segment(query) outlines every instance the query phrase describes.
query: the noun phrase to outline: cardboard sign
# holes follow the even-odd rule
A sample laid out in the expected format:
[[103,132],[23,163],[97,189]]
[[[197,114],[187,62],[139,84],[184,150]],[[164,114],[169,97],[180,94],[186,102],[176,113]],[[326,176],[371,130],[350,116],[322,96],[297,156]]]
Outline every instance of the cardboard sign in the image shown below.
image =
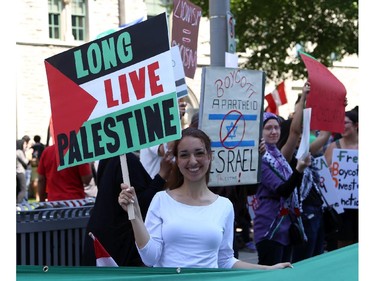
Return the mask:
[[345,104],[346,90],[343,84],[329,71],[327,67],[322,64],[312,57],[301,52],[300,54],[308,72],[308,79],[311,85],[309,94],[308,94],[305,107],[312,108],[311,123],[311,130],[321,130],[340,133],[344,132]]
[[209,186],[222,186],[251,184],[258,183],[260,174],[259,165],[260,160],[258,151],[263,109],[265,75],[262,71],[234,69],[222,67],[209,67],[203,69],[202,76],[202,90],[199,117],[199,128],[206,132],[210,136],[212,144],[213,156]]
[[331,171],[332,176],[334,183],[335,188],[337,189],[341,205],[345,208],[350,209],[358,209],[359,203],[358,191],[359,187],[358,178],[358,170],[359,166],[358,157],[358,150],[348,149],[338,149],[333,149]]
[[169,44],[166,14],[164,13],[151,19],[123,29],[93,41],[46,59],[45,64],[50,95],[52,116],[54,128],[54,139],[57,146],[57,157],[60,170],[67,167],[89,162],[127,153],[151,146],[180,138],[181,134],[178,106],[171,54]]
[[310,126],[311,112],[311,108],[305,108],[303,111],[303,127],[302,136],[298,150],[296,156],[297,159],[304,159],[308,155],[310,147],[309,139],[310,137]]
[[[314,165],[318,168],[320,179],[320,185],[319,183],[320,190],[325,199],[329,205],[333,206],[337,212],[337,213],[341,213],[345,211],[344,210],[339,199],[338,195],[338,191],[334,184],[328,165],[324,156],[322,156],[314,159]],[[324,205],[326,206],[327,205],[324,201]]]
[[202,16],[202,11],[200,7],[194,4],[187,0],[174,0],[172,24],[172,46],[178,46],[180,51],[181,57],[183,64],[186,77],[192,78],[193,80],[197,65],[197,47],[199,26],[200,20]]
[[184,70],[178,46],[174,46],[171,48],[171,52],[173,61],[173,65],[175,81],[176,91],[178,99],[180,99],[188,95],[187,84],[186,86],[185,75]]

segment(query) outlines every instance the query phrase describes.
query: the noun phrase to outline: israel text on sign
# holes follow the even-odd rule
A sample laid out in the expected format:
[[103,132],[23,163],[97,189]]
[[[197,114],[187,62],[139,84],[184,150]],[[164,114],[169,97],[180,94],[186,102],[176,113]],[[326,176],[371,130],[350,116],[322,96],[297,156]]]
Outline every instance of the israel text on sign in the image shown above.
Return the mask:
[[260,131],[260,125],[264,93],[264,73],[259,71],[234,69],[221,67],[210,67],[204,69],[202,74],[203,86],[203,94],[201,98],[200,111],[200,128],[210,136],[212,145],[213,155],[209,185],[212,186],[221,186],[253,184],[259,182],[259,155],[258,150]]

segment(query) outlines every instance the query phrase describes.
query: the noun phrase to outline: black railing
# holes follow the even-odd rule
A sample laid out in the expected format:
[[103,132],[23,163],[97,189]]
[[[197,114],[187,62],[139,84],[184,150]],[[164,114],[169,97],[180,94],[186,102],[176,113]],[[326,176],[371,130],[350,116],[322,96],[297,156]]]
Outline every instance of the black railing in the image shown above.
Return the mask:
[[90,216],[90,212],[95,202],[95,198],[86,198],[88,199],[47,202],[27,203],[17,204],[16,208],[17,224],[17,265],[50,265],[73,266],[79,266],[80,264],[84,241],[86,239],[85,234],[86,226]]

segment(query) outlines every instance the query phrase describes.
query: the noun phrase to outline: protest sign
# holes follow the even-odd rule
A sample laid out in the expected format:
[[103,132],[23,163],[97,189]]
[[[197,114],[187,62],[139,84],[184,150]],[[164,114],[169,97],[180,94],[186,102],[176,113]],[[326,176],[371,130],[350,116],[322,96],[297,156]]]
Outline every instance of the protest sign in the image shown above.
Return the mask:
[[311,130],[321,130],[340,133],[344,132],[345,104],[346,90],[344,86],[328,69],[328,68],[309,55],[299,52],[308,72],[308,80],[311,86],[310,91],[307,97],[306,104],[307,108],[312,108],[311,123]]
[[178,99],[180,99],[188,95],[187,84],[186,86],[185,75],[184,70],[178,46],[173,46],[171,49],[172,59],[174,72],[176,91]]
[[54,128],[54,139],[57,146],[57,156],[59,169],[123,154],[180,138],[181,132],[179,113],[168,33],[166,14],[165,13],[138,24],[128,27],[49,58],[45,60],[50,96],[52,116]]
[[[334,207],[337,212],[338,213],[342,213],[344,211],[339,199],[338,195],[338,191],[334,184],[328,165],[324,156],[319,156],[321,157],[314,158],[314,166],[317,167],[319,173],[320,179],[319,187],[322,195],[327,200],[322,201],[327,201],[328,204]],[[324,203],[326,206],[325,202]]]
[[311,112],[311,108],[305,108],[303,111],[303,128],[302,135],[298,150],[296,155],[296,159],[304,159],[308,155],[310,147],[310,141],[309,143],[310,133],[310,128]]
[[334,183],[335,188],[337,189],[340,202],[343,208],[352,209],[358,209],[359,202],[358,193],[359,186],[358,179],[358,170],[359,166],[358,157],[358,150],[350,149],[338,149],[333,149],[331,171],[332,176]]
[[265,75],[263,71],[234,69],[222,67],[205,67],[202,73],[202,90],[199,117],[199,127],[208,134],[211,139],[213,154],[209,186],[220,186],[254,184],[259,182],[260,171],[259,166],[259,150],[258,152],[263,109]]
[[194,4],[187,0],[174,0],[173,3],[172,32],[172,46],[178,46],[180,51],[181,57],[183,64],[186,77],[192,78],[193,80],[197,65],[197,49],[198,35],[200,20],[202,16],[202,11],[200,7]]

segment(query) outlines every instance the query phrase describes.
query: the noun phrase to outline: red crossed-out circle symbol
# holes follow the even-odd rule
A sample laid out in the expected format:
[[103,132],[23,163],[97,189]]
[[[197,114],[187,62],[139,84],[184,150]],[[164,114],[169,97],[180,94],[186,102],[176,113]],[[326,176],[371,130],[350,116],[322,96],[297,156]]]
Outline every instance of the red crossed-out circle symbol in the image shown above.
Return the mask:
[[[224,117],[221,123],[220,128],[220,141],[223,147],[227,148],[228,149],[233,149],[240,145],[244,137],[245,131],[245,125],[246,127],[245,119],[241,112],[237,110],[230,110]],[[232,133],[235,128],[239,128],[241,127],[239,122],[242,122],[243,126],[242,136],[240,138],[237,143],[234,144],[229,146],[224,144],[226,143],[225,142]],[[230,119],[232,127],[224,133],[223,132],[222,127],[223,129],[223,124]]]

